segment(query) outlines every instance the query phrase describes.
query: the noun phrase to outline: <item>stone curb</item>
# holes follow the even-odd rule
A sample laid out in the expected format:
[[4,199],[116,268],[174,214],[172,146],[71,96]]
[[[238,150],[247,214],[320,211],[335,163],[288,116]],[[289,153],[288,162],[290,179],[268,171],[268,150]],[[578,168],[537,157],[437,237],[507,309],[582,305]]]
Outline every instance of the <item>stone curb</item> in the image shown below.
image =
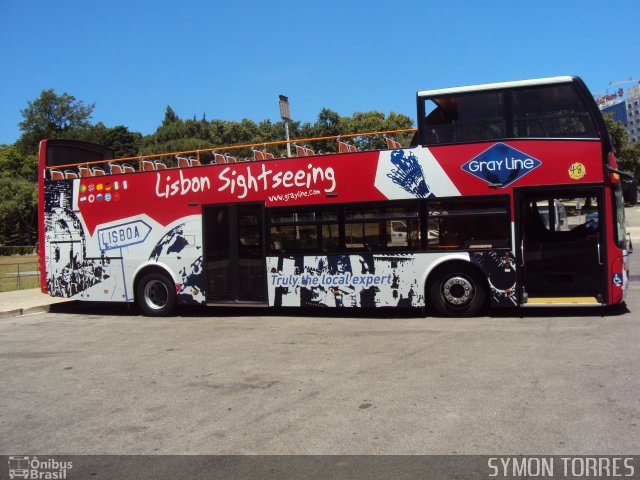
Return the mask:
[[66,302],[59,302],[45,305],[31,306],[33,307],[18,308],[4,311],[0,311],[0,319],[8,318],[40,313],[45,313],[50,311],[53,305],[62,305],[71,306],[79,303],[79,301],[74,300]]

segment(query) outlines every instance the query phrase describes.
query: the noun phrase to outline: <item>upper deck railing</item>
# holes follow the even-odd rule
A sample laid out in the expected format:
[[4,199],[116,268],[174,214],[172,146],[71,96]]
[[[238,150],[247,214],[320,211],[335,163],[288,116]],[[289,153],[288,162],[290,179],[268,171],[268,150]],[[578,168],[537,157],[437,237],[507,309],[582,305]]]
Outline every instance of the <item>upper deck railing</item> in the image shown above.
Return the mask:
[[[342,153],[355,153],[361,151],[402,148],[410,142],[411,135],[417,128],[401,129],[347,134],[236,145],[189,150],[118,158],[114,159],[65,164],[45,167],[48,172],[48,178],[58,180],[114,174],[132,173],[144,171],[162,170],[172,168],[186,168],[207,165],[213,165],[252,161],[261,161],[279,158],[283,159],[287,158],[286,150],[279,148],[291,143],[294,147],[294,157],[301,157]],[[351,140],[360,139],[359,143],[366,147],[360,150]]]

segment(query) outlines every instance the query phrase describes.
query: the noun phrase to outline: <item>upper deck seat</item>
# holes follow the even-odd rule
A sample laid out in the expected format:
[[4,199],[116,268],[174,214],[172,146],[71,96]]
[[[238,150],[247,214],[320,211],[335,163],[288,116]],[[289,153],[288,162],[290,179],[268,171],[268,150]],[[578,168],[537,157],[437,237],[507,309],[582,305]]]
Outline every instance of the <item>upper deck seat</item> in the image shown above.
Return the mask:
[[297,156],[299,157],[306,156],[306,149],[305,147],[294,143],[294,144],[296,155]]
[[188,158],[182,155],[176,155],[177,163],[179,168],[187,168],[191,166],[190,162]]
[[141,159],[140,162],[142,171],[151,171],[156,170],[156,168],[155,164],[151,161],[143,159]]
[[122,165],[116,163],[110,162],[108,165],[110,170],[110,174],[120,174],[124,173],[124,170]]
[[402,147],[400,143],[394,139],[385,135],[383,135],[383,137],[387,145],[387,148],[392,149],[401,149]]
[[261,161],[265,160],[265,151],[257,149],[253,147],[251,149],[253,156],[253,160],[256,161]]
[[49,169],[49,176],[51,180],[61,180],[65,179],[65,176],[63,172],[59,170],[53,169]]

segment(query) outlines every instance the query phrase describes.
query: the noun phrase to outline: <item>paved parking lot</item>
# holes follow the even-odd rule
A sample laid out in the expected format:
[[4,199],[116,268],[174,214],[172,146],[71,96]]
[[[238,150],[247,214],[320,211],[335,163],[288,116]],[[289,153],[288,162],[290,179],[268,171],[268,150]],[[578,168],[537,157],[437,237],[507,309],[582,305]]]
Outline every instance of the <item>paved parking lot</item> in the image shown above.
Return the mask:
[[[639,274],[632,275],[627,306],[613,309],[517,310],[471,319],[424,318],[417,311],[399,314],[395,310],[336,317],[326,312],[196,309],[175,318],[154,319],[133,315],[123,306],[91,304],[61,311],[0,319],[0,453],[95,454],[475,454],[574,454],[631,453],[640,450],[640,325]],[[632,272],[640,272],[636,252]]]

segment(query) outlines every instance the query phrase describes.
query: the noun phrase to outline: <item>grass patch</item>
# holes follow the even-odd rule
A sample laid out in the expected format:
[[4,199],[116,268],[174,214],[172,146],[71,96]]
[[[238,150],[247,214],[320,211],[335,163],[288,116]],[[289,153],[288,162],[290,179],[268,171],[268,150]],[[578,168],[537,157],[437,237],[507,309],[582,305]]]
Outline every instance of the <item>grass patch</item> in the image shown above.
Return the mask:
[[37,255],[13,255],[9,256],[0,256],[0,292],[12,291],[16,290],[36,288],[39,286],[39,277],[36,273],[38,270],[38,259]]

